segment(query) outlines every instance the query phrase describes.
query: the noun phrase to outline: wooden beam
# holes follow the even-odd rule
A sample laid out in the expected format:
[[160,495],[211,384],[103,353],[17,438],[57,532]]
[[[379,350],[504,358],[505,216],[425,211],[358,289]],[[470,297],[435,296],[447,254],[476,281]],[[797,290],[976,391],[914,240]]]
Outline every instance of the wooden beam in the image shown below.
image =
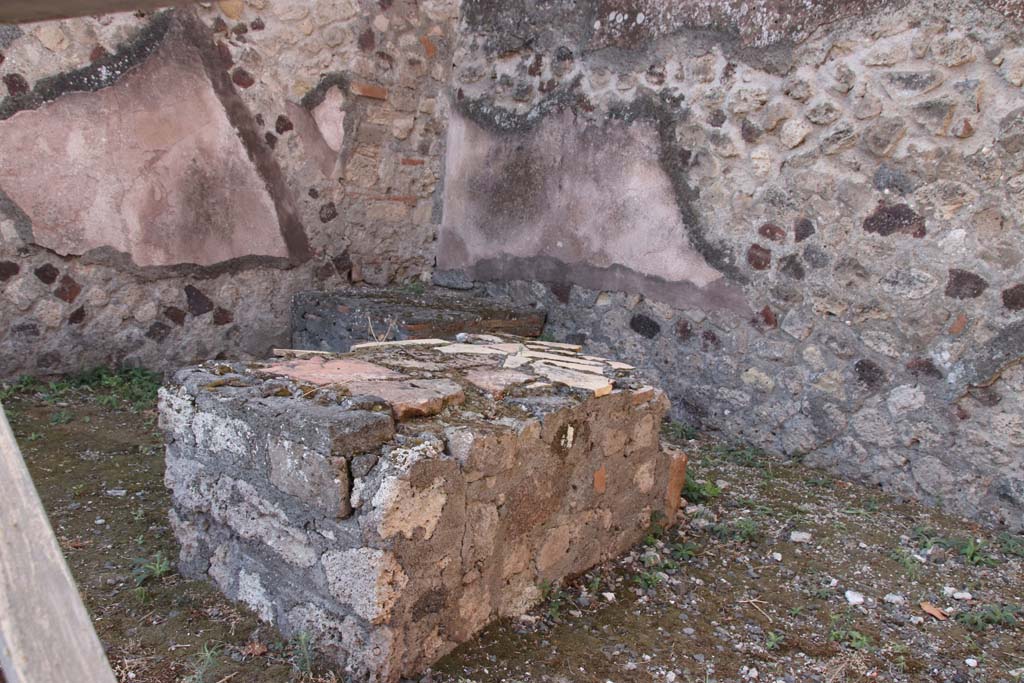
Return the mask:
[[9,683],[66,683],[70,681],[115,683],[115,678],[105,658],[103,650],[68,568],[2,408],[0,405],[0,558],[0,665]]
[[152,10],[168,6],[192,4],[186,0],[0,0],[0,23],[23,23],[90,15],[139,10]]

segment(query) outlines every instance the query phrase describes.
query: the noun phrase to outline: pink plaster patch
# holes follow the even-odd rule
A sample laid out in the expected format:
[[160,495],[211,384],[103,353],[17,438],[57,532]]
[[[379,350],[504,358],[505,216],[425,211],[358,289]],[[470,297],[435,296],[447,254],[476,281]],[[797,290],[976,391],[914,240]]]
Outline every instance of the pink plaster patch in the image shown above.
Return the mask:
[[285,376],[298,381],[319,385],[336,384],[350,385],[355,382],[364,382],[370,380],[387,380],[403,378],[402,374],[375,364],[351,358],[326,359],[322,358],[304,358],[277,363],[263,368],[261,372]]
[[354,394],[368,394],[380,397],[390,404],[397,420],[403,420],[434,415],[440,412],[447,406],[461,404],[464,400],[464,394],[461,387],[456,383],[445,379],[429,380],[387,381],[362,381],[347,383],[349,390]]
[[472,370],[466,373],[466,379],[485,392],[492,395],[495,399],[499,399],[510,387],[524,383],[533,379],[533,376],[512,370]]
[[208,76],[198,51],[179,38],[170,36],[157,52],[112,85],[94,92],[70,92],[33,110],[21,111],[0,123],[0,189],[30,217],[34,242],[61,255],[82,255],[94,249],[109,248],[129,255],[137,266],[160,266],[184,263],[209,265],[247,256],[289,257],[267,180],[259,173]]

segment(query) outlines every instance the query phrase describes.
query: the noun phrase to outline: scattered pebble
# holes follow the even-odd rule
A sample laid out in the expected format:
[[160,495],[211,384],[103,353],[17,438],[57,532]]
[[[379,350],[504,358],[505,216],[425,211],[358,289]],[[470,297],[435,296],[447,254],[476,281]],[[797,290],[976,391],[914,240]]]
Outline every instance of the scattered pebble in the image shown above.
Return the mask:
[[856,591],[851,590],[847,590],[845,593],[846,601],[851,605],[860,605],[864,603],[865,599],[864,595]]
[[810,543],[812,538],[811,533],[807,532],[797,531],[793,531],[790,535],[790,541],[794,543]]
[[887,603],[902,606],[907,604],[907,600],[904,596],[897,594],[889,593],[884,596],[883,600]]
[[967,658],[964,660],[966,665],[971,668],[977,668],[978,664],[978,660],[977,660],[973,658]]
[[604,592],[603,594],[602,592],[602,597],[608,602],[615,602],[616,598],[615,594],[610,592]]
[[953,593],[952,597],[956,600],[963,601],[969,601],[973,599],[973,597],[971,593],[967,591],[958,591]]

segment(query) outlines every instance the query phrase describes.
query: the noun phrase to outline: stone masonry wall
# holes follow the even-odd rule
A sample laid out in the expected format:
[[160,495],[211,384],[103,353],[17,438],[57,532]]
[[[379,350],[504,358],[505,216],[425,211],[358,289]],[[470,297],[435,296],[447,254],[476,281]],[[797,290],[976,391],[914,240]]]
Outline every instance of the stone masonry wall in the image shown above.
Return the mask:
[[0,28],[0,377],[73,371],[99,364],[128,363],[163,369],[218,355],[258,356],[288,341],[289,300],[296,291],[426,277],[433,263],[432,245],[439,215],[435,190],[441,171],[449,60],[457,14],[456,0],[301,0],[224,0],[161,13],[128,13]]
[[519,303],[538,302],[548,311],[550,333],[643,366],[671,395],[674,415],[902,494],[942,503],[952,511],[1017,528],[1024,526],[1024,372],[1018,363],[1024,356],[1024,54],[1020,3],[975,1],[901,2],[668,2],[664,0],[596,0],[583,3],[465,0],[453,84],[446,166],[445,213],[438,246],[438,267],[466,273]]
[[631,377],[628,365],[577,353],[560,345],[513,342],[508,338],[469,334],[468,344],[429,340],[366,344],[347,355],[313,354],[264,363],[212,362],[178,371],[160,395],[160,421],[167,438],[166,483],[172,493],[171,524],[181,545],[180,570],[186,576],[211,579],[228,596],[246,603],[287,637],[303,633],[344,669],[345,681],[390,683],[412,678],[497,618],[521,615],[543,597],[540,586],[580,573],[627,550],[648,533],[652,519],[673,522],[685,479],[686,455],[659,445],[659,427],[669,405],[664,393]]

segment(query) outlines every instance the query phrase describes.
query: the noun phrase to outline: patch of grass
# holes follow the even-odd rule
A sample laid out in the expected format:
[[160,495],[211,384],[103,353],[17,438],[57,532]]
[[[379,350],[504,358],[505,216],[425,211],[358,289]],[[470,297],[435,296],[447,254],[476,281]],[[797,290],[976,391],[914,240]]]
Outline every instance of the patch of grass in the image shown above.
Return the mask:
[[938,532],[932,529],[924,527],[914,527],[911,536],[921,550],[928,550],[934,546],[944,547],[948,541],[941,536]]
[[838,615],[833,615],[830,619],[829,641],[837,642],[858,651],[869,650],[872,646],[872,640],[869,636],[858,630],[850,627],[850,620],[849,615],[842,617]]
[[1018,616],[1022,609],[1015,605],[987,605],[972,610],[958,613],[955,618],[961,624],[974,631],[982,631],[990,627],[1015,627],[1018,623]]
[[150,603],[152,598],[148,590],[145,586],[136,586],[133,590],[133,595],[138,602],[143,605]]
[[125,403],[136,409],[151,407],[155,402],[162,375],[140,368],[114,369],[102,367],[46,383],[31,377],[24,377],[13,383],[0,385],[0,401],[37,394],[44,402],[52,403],[91,398],[101,406],[114,408]]
[[55,425],[62,425],[70,423],[73,419],[73,415],[67,410],[60,410],[53,413],[50,418],[50,424]]
[[964,560],[968,564],[974,566],[993,566],[999,562],[985,551],[988,546],[983,542],[979,542],[972,538],[965,539],[953,539],[948,546],[951,549],[956,551]]
[[741,518],[732,523],[722,523],[716,524],[711,527],[711,531],[713,535],[724,540],[736,540],[749,543],[755,543],[761,539],[761,531],[756,521],[748,518]]
[[900,566],[908,577],[915,579],[919,576],[920,564],[913,556],[910,552],[902,548],[897,548],[890,554],[890,558]]
[[183,679],[184,683],[207,683],[210,679],[211,675],[219,662],[221,654],[221,647],[217,645],[212,646],[208,643],[203,645],[199,652],[194,655],[190,663],[191,673]]
[[157,552],[152,558],[136,558],[133,562],[132,574],[135,580],[137,587],[140,587],[148,581],[152,579],[159,579],[171,572],[171,564],[169,559],[161,552]]
[[997,543],[1004,554],[1016,557],[1020,557],[1024,558],[1024,538],[1003,532],[997,538]]
[[762,468],[766,466],[765,459],[766,453],[763,449],[750,445],[733,445],[729,446],[720,446],[715,449],[717,455],[725,458],[734,464],[744,467],[755,468]]
[[914,527],[912,537],[922,550],[928,550],[936,546],[950,550],[961,556],[966,564],[974,566],[991,566],[999,563],[987,551],[989,546],[983,541],[979,541],[974,538],[963,538],[945,537],[933,529],[922,527]]
[[814,598],[827,601],[836,593],[835,588],[830,585],[822,585],[809,591],[809,595]]
[[542,601],[546,603],[546,613],[549,620],[556,621],[561,617],[561,612],[567,597],[561,586],[548,580],[544,580],[539,586],[542,597]]
[[661,578],[656,571],[645,571],[637,574],[634,578],[635,583],[645,589],[650,589],[655,587],[661,583]]
[[650,525],[643,541],[644,545],[651,546],[655,545],[663,536],[665,532],[665,528],[663,524],[665,518],[663,513],[659,512],[655,512],[651,514],[651,520]]
[[689,561],[695,557],[699,547],[696,543],[690,542],[684,542],[682,543],[674,543],[669,546],[669,550],[673,559],[677,561]]
[[785,642],[785,635],[770,630],[766,635],[765,642],[765,649],[770,651],[779,649]]
[[292,660],[294,668],[301,674],[308,674],[312,672],[315,659],[315,654],[312,640],[308,633],[304,631],[298,634],[293,640],[291,644],[293,653]]
[[6,402],[12,398],[27,394],[37,390],[42,385],[38,380],[30,376],[22,376],[17,381],[10,383],[0,383],[0,402]]
[[662,424],[662,435],[669,440],[680,441],[688,441],[698,438],[699,434],[698,430],[691,426],[681,422],[670,420]]
[[691,474],[687,472],[686,478],[682,494],[682,497],[688,502],[692,504],[703,504],[708,502],[721,495],[722,491],[714,482],[707,481],[699,482],[692,478]]

